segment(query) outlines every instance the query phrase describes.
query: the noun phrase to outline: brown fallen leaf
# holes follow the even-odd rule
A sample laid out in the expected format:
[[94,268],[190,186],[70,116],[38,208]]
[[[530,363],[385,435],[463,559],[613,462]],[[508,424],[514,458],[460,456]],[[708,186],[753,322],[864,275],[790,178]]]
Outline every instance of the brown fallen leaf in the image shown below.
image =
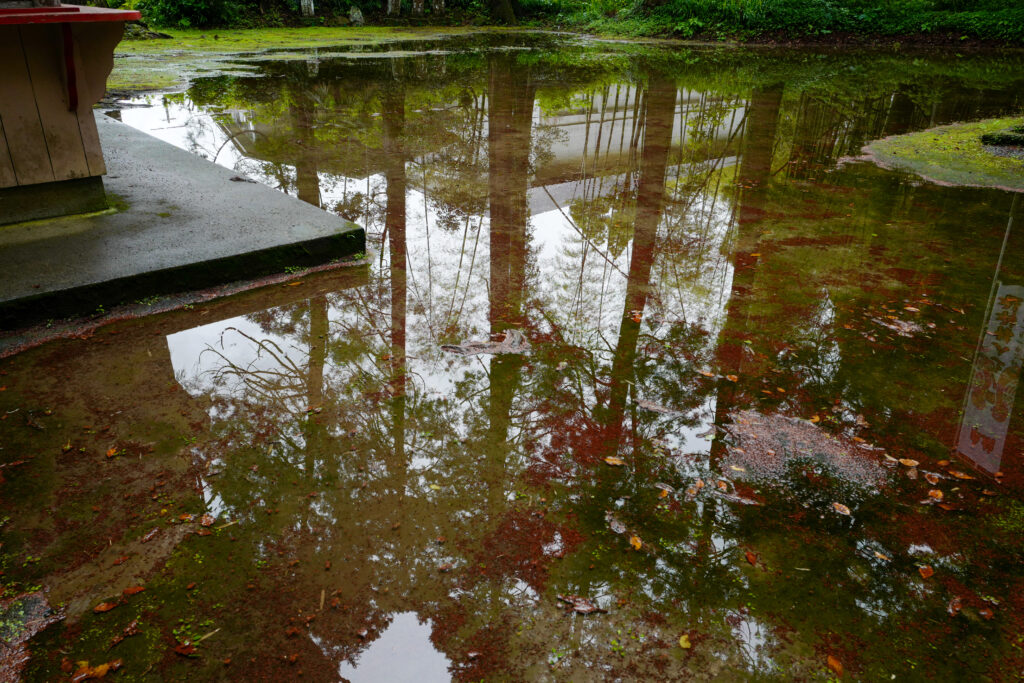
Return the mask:
[[915,467],[919,465],[919,461],[907,458],[903,458],[899,459],[899,463],[907,467]]
[[643,544],[640,538],[636,535],[632,535],[629,540],[630,545],[636,550],[640,550],[642,548]]
[[200,518],[199,522],[201,526],[205,527],[209,527],[213,525],[216,521],[214,517],[208,513],[204,513]]
[[557,599],[570,605],[573,611],[580,614],[602,613],[607,611],[600,608],[590,600],[581,596],[575,595],[570,595],[558,594]]
[[132,586],[123,590],[122,595],[128,597],[139,593],[144,591],[146,589],[142,586]]
[[698,371],[699,373],[700,374],[704,376],[709,378],[713,378],[716,376],[715,373],[707,371]]
[[880,552],[876,551],[874,551],[874,556],[879,559],[886,561],[891,561],[890,557]]
[[745,553],[746,560],[753,566],[757,566],[758,562],[757,555],[753,552],[748,550]]
[[940,476],[934,473],[929,472],[925,473],[924,477],[930,484],[934,485],[938,485],[940,480]]
[[114,637],[108,649],[112,648],[128,637],[136,635],[140,632],[137,619],[131,622],[123,629],[122,633]]
[[179,644],[172,649],[178,655],[186,657],[191,657],[195,656],[196,649],[194,645],[187,641]]
[[843,515],[850,516],[851,512],[849,508],[845,505],[838,502],[833,502],[832,507],[836,512]]
[[94,613],[102,613],[107,612],[117,607],[119,603],[106,602],[102,602],[93,608]]
[[922,565],[917,568],[922,578],[927,579],[931,577],[934,573],[934,570],[928,565]]
[[946,466],[950,464],[949,460],[942,459],[944,460],[938,460],[937,465],[942,467]]
[[72,675],[71,679],[72,683],[77,683],[81,681],[103,679],[108,673],[119,670],[123,665],[123,660],[117,659],[110,662],[98,665],[94,667],[90,667],[87,662],[82,662],[80,668]]
[[987,620],[991,620],[995,617],[993,610],[987,607],[978,609],[978,614]]
[[932,489],[928,491],[928,496],[933,499],[938,501],[942,501],[944,497],[944,493],[938,489]]
[[954,477],[958,479],[965,480],[974,480],[975,477],[963,472],[956,470],[949,470],[949,474]]
[[608,464],[614,466],[622,466],[626,464],[624,460],[618,457],[612,456],[604,457],[604,461]]
[[193,521],[194,517],[192,514],[188,513],[180,514],[178,519],[183,522],[189,522]]
[[959,596],[954,596],[949,602],[947,606],[947,611],[950,616],[955,616],[961,611],[962,607],[962,600]]
[[993,491],[988,489],[984,489],[981,493],[986,496],[994,496],[998,495],[996,491]]
[[738,376],[736,375],[726,375],[725,377],[728,381],[733,382],[738,382]]
[[820,422],[820,418],[816,413],[815,415],[811,416],[810,420],[811,422],[816,424],[816,423]]
[[154,527],[141,538],[141,542],[146,543],[154,539],[159,532],[159,527]]
[[843,675],[843,667],[841,661],[833,655],[828,655],[826,660],[828,668],[834,672],[837,676],[842,677]]
[[111,458],[117,455],[119,450],[115,447],[111,447],[106,453],[106,458]]

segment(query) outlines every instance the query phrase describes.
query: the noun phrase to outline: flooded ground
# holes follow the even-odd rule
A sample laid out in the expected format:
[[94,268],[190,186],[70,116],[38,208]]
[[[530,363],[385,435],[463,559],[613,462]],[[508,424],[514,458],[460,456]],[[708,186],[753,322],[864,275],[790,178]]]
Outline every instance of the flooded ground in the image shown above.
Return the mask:
[[793,680],[1015,680],[1024,670],[1024,404],[1015,400],[1024,352],[1024,200],[1008,192],[942,187],[848,158],[872,139],[955,121],[1018,113],[1024,108],[1023,55],[834,54],[553,42],[549,37],[483,38],[331,54],[290,53],[239,61],[238,72],[196,81],[187,91],[140,100],[118,112],[122,120],[367,227],[370,265],[320,272],[178,311],[112,324],[0,360],[0,540],[5,676],[43,681],[103,673],[125,680]]

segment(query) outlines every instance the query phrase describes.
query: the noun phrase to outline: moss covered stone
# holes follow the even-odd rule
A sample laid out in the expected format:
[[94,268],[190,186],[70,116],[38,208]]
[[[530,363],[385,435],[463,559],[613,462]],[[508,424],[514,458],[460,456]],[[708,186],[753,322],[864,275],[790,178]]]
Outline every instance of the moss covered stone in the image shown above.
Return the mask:
[[1024,160],[1008,156],[998,156],[987,150],[982,142],[982,135],[1001,132],[1024,125],[1024,117],[993,119],[938,127],[918,132],[894,136],[875,141],[865,147],[864,151],[871,160],[887,168],[895,168],[915,173],[937,184],[958,186],[993,187],[1014,191],[1024,191]]

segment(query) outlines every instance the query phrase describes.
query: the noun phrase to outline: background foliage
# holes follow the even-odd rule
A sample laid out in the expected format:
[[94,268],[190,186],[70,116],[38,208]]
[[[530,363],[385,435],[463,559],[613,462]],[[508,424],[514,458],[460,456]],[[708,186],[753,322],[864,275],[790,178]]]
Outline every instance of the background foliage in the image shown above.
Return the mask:
[[344,24],[352,7],[357,6],[370,21],[420,21],[426,23],[492,23],[503,14],[498,8],[509,4],[518,22],[627,35],[655,35],[693,38],[785,39],[842,35],[897,36],[935,35],[950,39],[980,39],[1024,44],[1024,0],[446,0],[443,12],[434,11],[428,1],[423,17],[410,17],[413,0],[403,0],[401,17],[385,17],[385,0],[316,0],[316,17],[303,18],[297,0],[93,0],[97,4],[135,6],[152,25],[185,28]]

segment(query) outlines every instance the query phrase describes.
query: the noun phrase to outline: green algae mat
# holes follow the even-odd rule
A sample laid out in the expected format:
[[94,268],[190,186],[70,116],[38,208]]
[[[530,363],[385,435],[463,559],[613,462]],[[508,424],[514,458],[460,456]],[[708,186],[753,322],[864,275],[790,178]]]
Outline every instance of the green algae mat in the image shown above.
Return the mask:
[[982,144],[980,137],[1024,125],[1024,117],[996,118],[976,122],[941,126],[921,131],[889,137],[872,142],[863,149],[868,157],[884,167],[900,169],[916,173],[933,182],[945,185],[980,187],[993,187],[1010,191],[1024,191],[1024,156],[1002,156],[992,153],[991,147]]

